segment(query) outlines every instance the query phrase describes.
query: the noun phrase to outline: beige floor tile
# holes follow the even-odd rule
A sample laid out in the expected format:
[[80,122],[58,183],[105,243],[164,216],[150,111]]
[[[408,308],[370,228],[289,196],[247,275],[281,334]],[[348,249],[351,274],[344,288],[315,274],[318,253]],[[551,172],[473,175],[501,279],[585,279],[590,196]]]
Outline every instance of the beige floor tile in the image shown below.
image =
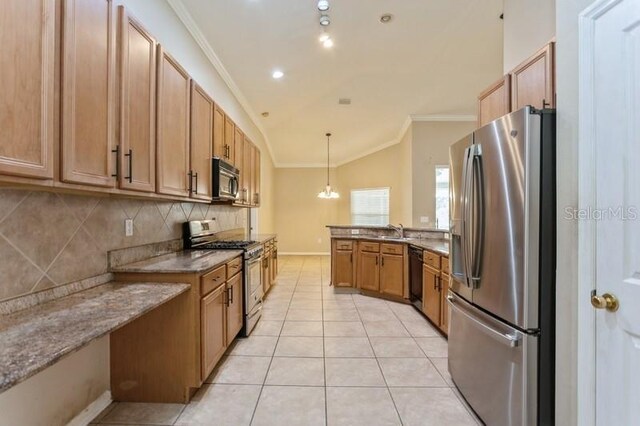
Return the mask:
[[219,384],[217,385],[204,385],[197,393],[178,419],[175,425],[184,426],[240,426],[249,425],[261,391],[261,385],[229,385]]
[[101,423],[112,424],[129,424],[152,425],[172,425],[181,413],[185,406],[182,404],[131,403],[124,402],[118,404],[102,418]]
[[322,294],[320,293],[300,292],[296,292],[293,296],[291,300],[292,302],[299,301],[322,301]]
[[276,321],[280,321],[285,319],[288,311],[285,307],[285,309],[277,308],[279,309],[272,309],[266,308],[262,310],[262,315],[261,319]]
[[343,357],[366,358],[374,358],[374,353],[367,337],[325,337],[325,357]]
[[260,397],[251,426],[309,425],[307,426],[325,425],[325,393],[323,387],[269,386],[265,386]]
[[403,325],[399,320],[384,320],[382,321],[363,321],[368,336],[385,337],[410,337],[408,332]]
[[323,298],[323,309],[354,309],[355,305],[352,300],[347,299],[343,299]]
[[97,424],[110,412],[117,406],[118,402],[112,402],[111,404],[104,409],[92,420],[90,424]]
[[274,336],[253,336],[253,335],[247,338],[237,338],[234,344],[227,353],[229,355],[263,356],[272,357],[278,338]]
[[408,320],[402,321],[403,325],[407,329],[411,336],[416,337],[439,337],[440,333],[430,324],[423,318],[415,320]]
[[280,357],[323,357],[323,337],[280,337],[275,352],[275,356]]
[[266,320],[261,318],[251,334],[251,336],[279,336],[284,322],[283,320]]
[[327,386],[386,386],[385,381],[378,364],[377,360],[373,358],[326,358],[326,374]]
[[397,425],[401,424],[389,392],[388,388],[346,387],[327,387],[327,424],[333,426],[370,426],[374,425],[378,426]]
[[447,384],[451,387],[455,385],[454,384],[450,375],[448,367],[448,358],[432,358],[431,361],[444,379]]
[[235,356],[227,356],[222,359],[220,363],[205,382],[210,383],[243,384],[263,384],[271,361],[271,357]]
[[371,344],[374,350],[376,357],[380,358],[383,357],[424,357],[424,354],[416,343],[413,338],[403,337],[370,337]]
[[366,333],[364,327],[362,323],[358,321],[349,322],[337,321],[325,321],[324,324],[324,335],[328,337],[366,337]]
[[323,304],[321,299],[319,300],[304,300],[296,299],[291,301],[290,308],[293,309],[322,309]]
[[389,387],[407,386],[424,387],[447,387],[446,383],[434,365],[426,358],[378,358],[379,363],[387,383]]
[[448,356],[448,346],[447,342],[444,338],[440,337],[427,337],[423,338],[417,338],[415,339],[418,344],[429,358],[439,357],[443,358]]
[[270,385],[287,385],[310,386],[324,386],[324,360],[321,358],[312,358],[274,357],[269,370],[265,384]]
[[467,426],[474,426],[477,424],[450,388],[392,388],[391,391],[395,404],[400,414],[402,421],[405,426],[438,426],[446,425]]
[[358,311],[363,322],[364,321],[394,321],[398,319],[393,312],[386,305],[382,308],[374,307],[367,307],[357,306]]
[[286,321],[322,321],[323,317],[321,309],[289,309],[289,310],[286,316]]
[[281,336],[315,337],[323,337],[323,321],[286,321],[282,329]]
[[285,310],[289,308],[292,300],[272,299],[268,297],[267,298],[263,303],[263,309],[272,310]]
[[360,321],[360,317],[357,310],[352,308],[346,308],[332,309],[328,308],[324,310],[324,321]]
[[322,293],[321,288],[320,286],[297,286],[295,292],[296,294],[303,293],[311,293],[320,294]]

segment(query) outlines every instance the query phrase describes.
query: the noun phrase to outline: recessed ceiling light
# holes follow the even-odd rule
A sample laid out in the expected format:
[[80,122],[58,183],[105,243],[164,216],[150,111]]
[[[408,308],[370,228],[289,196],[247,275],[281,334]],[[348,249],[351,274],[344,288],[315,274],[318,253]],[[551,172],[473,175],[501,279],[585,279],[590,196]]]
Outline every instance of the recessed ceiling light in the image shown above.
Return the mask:
[[334,43],[332,39],[330,38],[326,38],[328,39],[324,40],[323,45],[325,48],[329,48],[333,47]]
[[283,77],[284,75],[284,73],[283,72],[279,70],[275,70],[272,75],[273,78],[275,79],[279,79]]
[[269,112],[262,112],[261,115],[266,118],[269,117]]
[[326,26],[330,25],[330,19],[328,15],[324,14],[323,13],[320,17],[320,18],[319,22],[321,26]]
[[381,15],[380,20],[380,22],[385,24],[390,22],[393,18],[393,15],[386,13],[388,14],[385,14]]
[[320,43],[321,42],[325,42],[326,40],[330,39],[330,36],[329,35],[325,33],[326,34],[322,34],[319,38]]
[[329,10],[329,1],[327,0],[319,0],[317,4],[318,11],[319,10],[323,12]]

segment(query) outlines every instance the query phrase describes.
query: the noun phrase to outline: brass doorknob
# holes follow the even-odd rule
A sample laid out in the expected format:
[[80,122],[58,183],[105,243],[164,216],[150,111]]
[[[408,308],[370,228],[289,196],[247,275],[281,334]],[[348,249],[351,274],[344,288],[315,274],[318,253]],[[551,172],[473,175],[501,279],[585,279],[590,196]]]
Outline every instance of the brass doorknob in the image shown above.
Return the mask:
[[613,295],[609,293],[606,293],[601,296],[596,294],[595,290],[593,290],[591,296],[591,303],[594,308],[599,309],[605,309],[610,312],[616,312],[619,308],[619,302],[617,298]]

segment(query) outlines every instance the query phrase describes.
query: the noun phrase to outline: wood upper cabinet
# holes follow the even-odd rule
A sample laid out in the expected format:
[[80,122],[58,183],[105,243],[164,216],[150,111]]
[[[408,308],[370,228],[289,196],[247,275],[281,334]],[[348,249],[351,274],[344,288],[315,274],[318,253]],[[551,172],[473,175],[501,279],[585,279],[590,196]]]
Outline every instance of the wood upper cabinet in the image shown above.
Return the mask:
[[190,130],[190,78],[186,71],[158,44],[157,111],[157,192],[161,194],[188,197],[189,193],[189,168],[190,156],[189,152],[190,142],[189,134]]
[[225,115],[223,110],[216,104],[214,107],[213,142],[213,156],[226,160],[227,156],[225,146]]
[[510,75],[506,75],[492,85],[479,95],[478,100],[478,126],[481,127],[502,116],[511,112],[511,94],[510,83],[511,79]]
[[0,17],[0,38],[2,46],[0,57],[0,92],[2,99],[0,106],[0,174],[47,179],[53,179],[54,117],[55,102],[54,96],[55,17],[56,13],[56,0],[27,1],[14,0],[3,2]]
[[234,140],[235,136],[235,124],[229,117],[225,115],[224,134],[224,147],[226,155],[225,157],[228,162],[233,165],[235,164],[235,144]]
[[[62,82],[61,97],[62,101],[61,178],[66,182],[105,187],[113,187],[116,161],[114,137],[115,133],[115,84],[116,80],[115,35],[116,30],[113,4],[111,0],[65,0],[63,4],[62,65]],[[27,45],[22,40],[23,48]]]
[[226,285],[227,296],[226,339],[227,346],[230,345],[233,340],[241,330],[243,325],[243,298],[242,277],[242,273],[238,273],[229,279]]
[[225,285],[221,285],[215,290],[210,293],[201,300],[201,380],[205,380],[209,375],[227,348],[226,329],[226,299],[227,293]]
[[253,145],[248,137],[245,135],[243,139],[243,165],[241,171],[241,181],[243,182],[244,194],[243,202],[247,205],[252,205],[252,145]]
[[554,42],[547,45],[531,57],[521,64],[516,67],[511,73],[511,98],[512,110],[515,111],[525,106],[530,105],[536,108],[555,108],[555,87]]
[[449,285],[449,275],[444,274],[444,269],[441,275],[441,304],[440,329],[446,334],[448,334],[449,316],[449,308],[447,300],[447,296]]
[[254,163],[254,169],[252,174],[253,180],[253,205],[257,207],[260,206],[261,198],[261,154],[258,148],[254,146],[254,154],[255,158]]
[[119,15],[120,97],[120,136],[118,154],[118,183],[120,188],[146,192],[155,192],[156,182],[156,44],[155,38],[148,33],[137,20],[128,14],[123,6],[118,6]]
[[423,311],[428,318],[436,325],[440,325],[441,294],[440,287],[440,271],[424,263],[423,268]]
[[357,279],[358,287],[365,290],[374,291],[379,291],[380,287],[379,283],[380,275],[379,254],[361,251],[360,250],[358,258],[358,266]]
[[385,294],[398,297],[403,297],[404,291],[404,256],[400,255],[386,254],[381,254],[380,283],[380,291]]
[[245,204],[246,200],[246,171],[244,167],[244,145],[244,136],[240,129],[236,127],[235,132],[234,140],[235,146],[235,152],[234,157],[235,167],[239,170],[240,174],[239,181],[239,189],[237,197],[236,202],[241,204]]
[[211,176],[212,170],[212,156],[214,132],[214,102],[199,85],[192,81],[191,86],[191,109],[190,113],[191,121],[190,136],[191,140],[190,147],[190,166],[189,177],[190,181],[189,188],[191,197],[204,200],[211,200],[212,196],[212,180]]

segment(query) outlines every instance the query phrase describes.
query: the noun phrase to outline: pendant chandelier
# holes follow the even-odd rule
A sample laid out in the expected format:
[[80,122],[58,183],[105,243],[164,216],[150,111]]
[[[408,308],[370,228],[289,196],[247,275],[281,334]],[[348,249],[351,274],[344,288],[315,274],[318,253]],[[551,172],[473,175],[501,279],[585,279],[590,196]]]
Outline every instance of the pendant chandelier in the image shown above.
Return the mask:
[[333,191],[330,185],[329,172],[329,140],[331,136],[331,133],[326,133],[327,141],[327,183],[325,189],[318,194],[318,198],[325,199],[336,199],[340,197],[339,193]]

